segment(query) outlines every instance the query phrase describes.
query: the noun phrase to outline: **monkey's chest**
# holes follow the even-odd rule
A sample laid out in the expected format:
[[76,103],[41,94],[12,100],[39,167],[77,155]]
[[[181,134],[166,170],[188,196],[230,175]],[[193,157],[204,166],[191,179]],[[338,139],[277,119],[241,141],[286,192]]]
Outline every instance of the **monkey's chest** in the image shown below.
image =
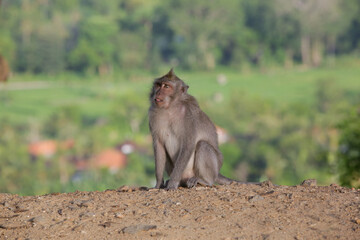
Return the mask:
[[162,127],[155,128],[157,133],[157,135],[161,143],[165,148],[168,155],[171,159],[171,160],[174,164],[175,159],[179,152],[181,147],[181,141],[184,137],[183,135],[184,129],[181,123],[183,123],[178,119],[174,119],[166,115],[160,115],[159,117],[154,120],[155,124]]
[[177,136],[174,132],[170,131],[166,131],[168,132],[163,133],[162,138],[163,139],[161,139],[165,146],[165,148],[172,161],[174,161],[175,156],[177,155],[180,149],[179,136]]

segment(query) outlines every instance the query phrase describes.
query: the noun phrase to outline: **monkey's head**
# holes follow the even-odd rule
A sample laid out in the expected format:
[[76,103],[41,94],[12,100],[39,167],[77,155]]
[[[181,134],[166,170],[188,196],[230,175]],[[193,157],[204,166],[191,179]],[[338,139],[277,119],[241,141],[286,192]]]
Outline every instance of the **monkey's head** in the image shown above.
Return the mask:
[[161,77],[154,80],[153,86],[151,91],[150,96],[151,105],[155,107],[162,108],[166,109],[170,107],[173,102],[176,102],[187,96],[187,89],[190,87],[184,83],[181,79],[177,77],[172,68],[167,74]]

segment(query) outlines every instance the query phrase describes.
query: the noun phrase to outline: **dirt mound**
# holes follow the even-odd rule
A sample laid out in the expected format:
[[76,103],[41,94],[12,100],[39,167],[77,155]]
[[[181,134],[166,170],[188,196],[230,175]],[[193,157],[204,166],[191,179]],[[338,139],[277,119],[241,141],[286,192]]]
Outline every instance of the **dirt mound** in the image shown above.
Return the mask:
[[311,180],[299,186],[275,186],[268,182],[257,185],[234,184],[227,186],[204,187],[200,186],[190,189],[181,188],[175,191],[170,191],[141,188],[122,187],[116,190],[109,190],[102,192],[79,192],[63,194],[52,194],[41,196],[27,196],[23,197],[10,194],[0,194],[0,239],[55,239],[59,238],[70,239],[360,239],[360,190],[345,188],[336,185],[326,186],[317,186]]

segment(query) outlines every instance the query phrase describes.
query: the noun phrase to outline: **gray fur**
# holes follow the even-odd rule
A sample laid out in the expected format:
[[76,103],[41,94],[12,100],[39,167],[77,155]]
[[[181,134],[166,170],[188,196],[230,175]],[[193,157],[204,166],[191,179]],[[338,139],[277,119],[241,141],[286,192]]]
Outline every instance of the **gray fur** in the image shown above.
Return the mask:
[[[220,175],[219,171],[222,165],[223,158],[218,146],[216,128],[209,118],[200,108],[195,98],[187,93],[188,86],[174,74],[172,68],[169,73],[155,80],[150,95],[150,99],[151,105],[148,112],[149,118],[149,125],[153,140],[156,171],[156,188],[176,189],[179,185],[188,187],[192,187],[199,183],[210,186],[216,182],[223,184],[230,184],[232,180]],[[163,177],[164,169],[170,177],[169,181],[165,185]]]

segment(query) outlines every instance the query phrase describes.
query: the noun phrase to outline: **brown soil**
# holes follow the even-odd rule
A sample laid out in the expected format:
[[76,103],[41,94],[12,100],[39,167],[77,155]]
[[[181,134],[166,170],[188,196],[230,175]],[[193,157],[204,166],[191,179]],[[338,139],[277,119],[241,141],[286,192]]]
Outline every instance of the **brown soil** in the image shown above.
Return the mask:
[[61,194],[52,194],[41,196],[21,196],[9,194],[0,194],[0,239],[160,239],[360,239],[360,190],[345,188],[336,185],[326,186],[317,186],[311,181],[298,186],[274,186],[269,182],[265,182],[260,185],[233,184],[228,186],[220,186],[206,187],[200,186],[190,189],[181,188],[175,191],[170,191],[141,188],[122,187],[116,190],[109,190],[102,192],[80,192]]

